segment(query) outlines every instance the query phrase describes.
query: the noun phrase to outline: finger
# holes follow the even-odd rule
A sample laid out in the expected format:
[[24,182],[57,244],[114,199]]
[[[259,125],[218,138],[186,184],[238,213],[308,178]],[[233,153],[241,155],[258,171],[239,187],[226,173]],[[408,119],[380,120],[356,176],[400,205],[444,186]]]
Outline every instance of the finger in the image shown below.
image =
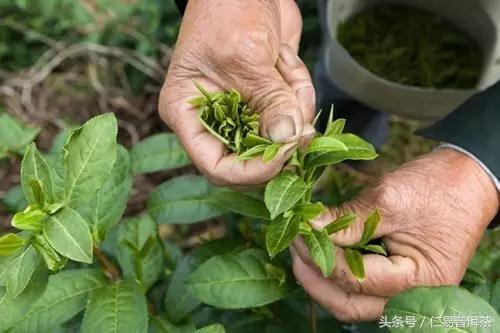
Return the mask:
[[[358,242],[361,238],[364,228],[364,223],[369,215],[373,213],[377,207],[370,205],[372,204],[362,204],[364,197],[370,198],[369,190],[362,193],[359,199],[345,204],[340,207],[334,207],[330,208],[317,218],[311,221],[312,226],[319,231],[340,217],[351,212],[355,213],[357,216],[356,222],[349,227],[335,233],[330,236],[334,243],[340,246],[349,246]],[[390,216],[385,216],[383,210],[378,210],[380,215],[380,222],[375,231],[373,238],[376,238],[393,233],[397,229]]]
[[307,293],[320,304],[334,315],[338,319],[345,322],[365,321],[378,319],[383,313],[384,307],[388,300],[380,297],[362,295],[345,291],[339,286],[330,280],[324,278],[317,270],[312,268],[301,260],[300,256],[295,256],[293,266],[293,271],[296,278],[301,284]]
[[[283,145],[274,159],[267,163],[258,158],[240,162],[236,160],[235,154],[227,155],[224,144],[207,132],[199,120],[196,108],[187,103],[188,98],[199,95],[190,79],[176,85],[176,93],[175,100],[168,100],[163,89],[159,107],[161,116],[177,135],[197,168],[212,182],[220,186],[245,185],[251,185],[264,183],[276,175],[293,152],[297,143],[291,143]],[[221,90],[218,86],[202,78],[198,78],[197,80],[210,91]]]
[[305,121],[306,122],[310,123],[314,120],[316,108],[315,92],[309,70],[296,53],[289,45],[282,44],[276,66],[278,70],[286,82],[293,90],[295,94]]

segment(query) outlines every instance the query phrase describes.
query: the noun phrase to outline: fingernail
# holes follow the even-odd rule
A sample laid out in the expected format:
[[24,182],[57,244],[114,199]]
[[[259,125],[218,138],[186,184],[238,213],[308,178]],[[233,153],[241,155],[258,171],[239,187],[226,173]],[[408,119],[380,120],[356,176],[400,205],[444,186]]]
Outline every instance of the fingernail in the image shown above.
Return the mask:
[[291,48],[287,46],[282,46],[280,50],[280,54],[279,55],[283,62],[289,67],[293,68],[297,67],[300,63],[300,59],[297,54],[295,54]]
[[300,88],[297,92],[297,99],[300,107],[303,114],[309,111],[310,110],[314,110],[315,108],[315,91],[313,86],[307,86]]
[[298,255],[296,250],[294,246],[295,245],[291,245],[289,248],[291,255],[294,259],[298,257]]
[[267,127],[267,131],[266,131],[268,135],[270,140],[274,142],[285,142],[296,135],[296,130],[294,121],[292,117],[287,115],[278,115],[272,119]]

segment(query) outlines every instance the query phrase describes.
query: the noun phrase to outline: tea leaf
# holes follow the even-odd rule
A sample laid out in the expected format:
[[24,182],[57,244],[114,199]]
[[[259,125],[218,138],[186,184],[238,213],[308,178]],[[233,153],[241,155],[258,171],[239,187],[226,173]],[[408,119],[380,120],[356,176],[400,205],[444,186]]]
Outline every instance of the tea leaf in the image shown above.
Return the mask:
[[338,218],[329,224],[325,227],[326,232],[330,235],[347,228],[356,222],[357,218],[356,214],[351,212],[344,215]]
[[215,205],[226,210],[245,216],[269,220],[270,218],[269,213],[263,201],[257,199],[247,194],[229,189],[222,189],[216,191],[210,198],[211,202]]
[[347,248],[345,249],[344,250],[344,256],[347,263],[352,273],[358,280],[362,281],[365,277],[365,273],[363,259],[361,252],[357,250]]
[[367,251],[383,255],[387,256],[387,253],[384,247],[380,245],[368,244],[370,245],[362,246],[361,248]]
[[268,145],[266,149],[264,150],[263,157],[262,157],[264,162],[268,162],[274,159],[274,158],[277,154],[279,150],[280,144],[274,143],[275,144]]
[[52,247],[59,253],[75,261],[87,263],[92,263],[92,238],[89,226],[77,212],[67,207],[62,209],[55,214],[49,217],[43,225],[43,233]]
[[273,179],[266,185],[264,198],[265,204],[271,215],[271,219],[275,219],[279,215],[292,208],[303,196],[307,190],[307,186],[299,176],[289,172],[285,171]]
[[309,221],[314,219],[321,215],[326,209],[322,203],[318,202],[319,203],[313,203],[301,204],[297,205],[294,209],[294,214],[301,217],[306,220]]
[[22,148],[28,144],[33,141],[38,134],[40,130],[39,128],[26,126],[22,123],[8,114],[4,112],[0,114],[0,147],[7,151],[14,152],[19,152]]
[[117,224],[124,212],[132,189],[133,181],[130,158],[126,149],[120,145],[117,151],[117,158],[111,174],[101,187],[96,192],[80,197],[72,202],[71,207],[79,213],[89,225],[95,242],[99,242],[103,240],[106,234],[113,226]]
[[226,332],[224,328],[225,327],[220,324],[212,324],[212,325],[204,327],[195,331],[195,333],[224,333]]
[[85,196],[101,187],[109,176],[112,170],[116,160],[117,151],[116,135],[117,137],[117,120],[113,114],[105,114],[94,118],[85,123],[82,127],[71,131],[68,141],[64,147],[66,171],[65,182],[65,196],[68,203],[81,196]]
[[450,332],[450,329],[437,325],[443,324],[441,318],[451,318],[459,313],[466,318],[470,316],[474,316],[479,313],[483,316],[487,316],[492,319],[490,327],[483,329],[479,329],[471,327],[467,328],[461,328],[457,331],[473,333],[478,332],[485,333],[487,332],[492,333],[500,331],[500,316],[488,303],[479,297],[472,294],[466,290],[457,286],[445,286],[441,287],[420,287],[408,290],[399,294],[390,299],[384,309],[384,315],[391,319],[395,316],[405,316],[410,313],[423,323],[423,328],[417,327],[391,328],[391,332],[398,333],[419,333],[424,331],[428,332],[432,324],[432,331],[440,333],[445,333]]
[[252,133],[248,133],[248,135],[242,140],[243,145],[249,148],[260,145],[270,145],[274,143],[262,137]]
[[183,324],[175,325],[171,323],[163,316],[157,316],[153,317],[150,321],[149,330],[148,332],[153,333],[194,333],[196,330],[194,324]]
[[343,132],[345,126],[346,120],[341,118],[342,119],[338,119],[328,124],[325,132],[325,136],[329,136],[333,135],[340,134]]
[[18,256],[11,262],[6,272],[6,287],[8,295],[13,299],[17,297],[27,286],[37,268],[42,263],[37,253],[33,247],[29,246]]
[[0,198],[0,201],[5,208],[10,212],[14,213],[17,212],[22,211],[26,208],[28,204],[23,192],[21,186],[17,186],[10,188],[4,196]]
[[38,234],[34,236],[32,244],[33,246],[38,252],[42,257],[49,270],[54,272],[62,269],[66,264],[68,260],[67,258],[62,256],[58,254],[48,242],[46,238],[42,234]]
[[11,223],[13,227],[22,230],[36,231],[40,231],[42,226],[41,221],[48,216],[47,214],[36,206],[28,206],[25,210],[14,215]]
[[13,298],[6,294],[3,297],[3,301],[0,302],[0,311],[1,315],[0,326],[0,332],[4,332],[10,329],[24,317],[28,311],[44,292],[46,289],[48,279],[47,268],[43,265],[38,265],[26,287],[17,297]]
[[339,140],[347,147],[347,151],[321,152],[310,153],[306,158],[305,167],[309,169],[320,166],[325,166],[338,163],[347,160],[370,160],[377,157],[377,153],[372,145],[358,137],[352,134],[340,134],[336,135],[332,135],[329,137]]
[[207,180],[200,176],[187,175],[172,179],[162,184],[151,193],[148,202],[148,209],[150,214],[157,223],[180,224],[187,224],[206,220],[221,215],[224,211],[213,204],[210,198],[215,191],[215,188],[209,184]]
[[93,333],[97,332],[104,333],[129,332],[146,333],[148,326],[147,301],[144,295],[136,284],[131,281],[122,280],[95,290],[90,293],[90,296],[81,327],[81,333]]
[[324,277],[329,277],[333,271],[335,264],[335,248],[332,242],[329,238],[325,230],[321,231],[312,230],[312,231],[303,235],[305,243],[309,249],[311,257],[316,265],[319,267]]
[[134,146],[130,153],[132,164],[132,169],[134,174],[139,174],[148,173],[178,168],[191,164],[191,161],[187,153],[183,148],[177,136],[172,133],[163,133],[148,137]]
[[364,228],[362,236],[359,242],[359,245],[366,245],[372,238],[380,221],[380,216],[377,210],[376,210],[368,216],[364,224]]
[[262,306],[278,300],[284,297],[289,291],[287,285],[282,283],[274,274],[269,275],[269,270],[266,270],[266,265],[272,265],[269,262],[265,253],[259,250],[249,249],[236,254],[231,254],[213,257],[200,266],[187,280],[187,287],[195,296],[205,303],[219,308],[228,309],[233,309],[255,307]]
[[23,247],[26,241],[25,239],[17,235],[17,234],[10,233],[0,237],[0,256],[8,256],[12,254],[18,250],[22,247]]
[[300,219],[291,216],[287,218],[279,218],[272,220],[270,225],[268,227],[266,234],[266,247],[271,258],[288,247],[299,233]]
[[130,218],[124,221],[118,226],[117,235],[117,239],[114,252],[123,273],[124,277],[138,282],[144,290],[148,290],[159,278],[162,271],[164,255],[160,241],[157,235],[155,222],[147,215],[137,218]]
[[324,136],[322,137],[318,137],[313,140],[307,148],[306,153],[310,153],[319,152],[323,153],[328,152],[346,151],[348,150],[345,144],[339,140],[333,137]]
[[26,313],[24,313],[14,325],[13,332],[19,333],[42,332],[48,332],[56,325],[64,323],[72,318],[86,307],[89,292],[100,288],[105,285],[105,279],[100,271],[92,269],[75,269],[73,270],[67,270],[50,276],[48,284],[43,294]]
[[30,204],[37,204],[42,205],[45,203],[36,198],[41,195],[34,192],[32,185],[32,181],[36,181],[41,188],[41,192],[46,198],[49,203],[53,203],[56,197],[53,186],[52,173],[53,172],[44,157],[38,151],[35,144],[33,142],[28,148],[23,158],[21,166],[21,182],[24,193]]
[[238,155],[237,158],[238,161],[243,161],[248,160],[258,155],[263,153],[271,145],[265,144],[260,144],[262,145],[253,146],[253,147]]

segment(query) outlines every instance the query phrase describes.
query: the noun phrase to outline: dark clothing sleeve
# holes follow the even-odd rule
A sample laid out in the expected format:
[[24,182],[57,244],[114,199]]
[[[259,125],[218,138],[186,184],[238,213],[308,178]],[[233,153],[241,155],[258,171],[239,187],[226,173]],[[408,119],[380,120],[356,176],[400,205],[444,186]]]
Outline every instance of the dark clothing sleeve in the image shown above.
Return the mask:
[[475,95],[450,114],[435,124],[425,129],[416,132],[425,137],[456,145],[468,151],[484,163],[496,177],[500,179],[500,81],[498,83],[486,90]]
[[177,7],[182,15],[183,14],[184,14],[185,9],[187,4],[187,0],[175,0]]
[[[456,145],[468,151],[481,161],[499,180],[500,178],[500,81],[493,86],[482,92],[475,95],[447,116],[433,125],[416,133],[425,137]],[[500,221],[500,213],[496,218],[492,225],[498,225]]]

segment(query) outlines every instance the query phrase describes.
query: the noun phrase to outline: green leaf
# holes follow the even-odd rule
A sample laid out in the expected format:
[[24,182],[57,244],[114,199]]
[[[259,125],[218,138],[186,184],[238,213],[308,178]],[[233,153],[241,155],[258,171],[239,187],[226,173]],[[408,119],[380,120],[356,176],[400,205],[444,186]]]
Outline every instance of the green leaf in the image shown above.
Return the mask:
[[[496,332],[500,332],[500,316],[496,312],[489,304],[479,297],[472,294],[462,288],[454,286],[448,286],[444,287],[425,287],[415,288],[397,295],[389,300],[384,310],[384,314],[389,320],[395,316],[401,316],[404,318],[408,315],[415,316],[417,324],[412,328],[406,325],[401,327],[391,327],[390,331],[394,333],[402,332],[407,333],[426,333],[431,331],[438,333],[446,333],[454,331],[459,332],[481,333]],[[442,319],[448,317],[459,316],[463,318],[467,318],[478,315],[492,318],[492,324],[490,328],[471,327],[463,327],[459,329],[452,329],[443,327]],[[431,323],[434,324],[431,330]]]
[[329,238],[326,230],[320,231],[313,230],[309,233],[304,234],[304,240],[306,244],[309,249],[311,257],[315,263],[320,269],[324,276],[326,277],[330,276],[333,271],[335,264],[335,248],[332,242]]
[[13,227],[22,230],[36,231],[40,231],[42,227],[42,220],[46,218],[47,214],[36,206],[28,206],[24,211],[16,214],[14,216],[11,223]]
[[91,292],[88,304],[86,309],[81,328],[81,333],[119,333],[123,332],[146,333],[148,328],[147,302],[145,296],[134,282],[122,280],[95,290]]
[[272,144],[272,142],[260,136],[256,135],[252,133],[248,133],[248,135],[244,138],[242,142],[244,146],[248,147],[252,147],[256,146],[261,145],[267,146]]
[[210,198],[216,190],[204,177],[189,175],[172,179],[162,184],[151,193],[148,202],[148,210],[157,223],[178,224],[188,224],[210,219],[218,216],[222,214],[223,210],[213,204]]
[[33,190],[32,182],[35,181],[39,183],[43,194],[49,203],[53,203],[55,199],[52,176],[52,171],[49,165],[43,156],[38,151],[35,144],[33,142],[28,148],[23,158],[21,166],[21,182],[24,193],[30,204],[38,204],[42,206],[44,203],[37,200],[38,194]]
[[40,265],[41,261],[37,253],[33,247],[29,246],[18,256],[11,262],[6,272],[6,287],[8,295],[13,299],[17,297],[27,286],[35,271]]
[[362,246],[361,248],[367,251],[383,255],[387,256],[387,253],[384,247],[380,245],[368,244],[370,245]]
[[36,301],[31,309],[22,315],[14,325],[13,333],[48,332],[55,326],[64,323],[72,318],[86,307],[89,293],[100,288],[105,285],[105,279],[100,271],[91,269],[76,269],[74,270],[69,270],[50,276],[48,284],[42,296]]
[[341,118],[342,119],[338,119],[328,124],[324,135],[327,136],[333,135],[340,134],[343,132],[345,126],[346,120]]
[[26,241],[25,239],[17,235],[17,234],[10,233],[0,237],[0,256],[8,256],[12,254],[18,250],[23,247]]
[[351,212],[344,215],[338,218],[326,226],[325,229],[328,234],[331,235],[342,230],[347,228],[356,222],[357,218],[356,214]]
[[224,333],[226,332],[223,325],[219,324],[215,324],[211,325],[199,329],[194,333]]
[[0,198],[0,201],[5,207],[8,211],[13,213],[21,211],[26,208],[28,204],[23,192],[21,186],[17,186],[10,188],[4,196]]
[[263,251],[250,249],[236,254],[232,254],[213,257],[207,261],[194,272],[187,280],[187,287],[195,296],[205,303],[219,308],[232,309],[255,307],[262,306],[278,300],[286,296],[289,291],[288,286],[281,281],[274,273],[271,275],[269,269],[266,269],[266,265],[271,265]]
[[188,256],[184,257],[176,267],[171,279],[165,297],[164,306],[167,316],[170,321],[177,323],[186,318],[194,309],[200,305],[200,301],[196,298],[188,291],[185,282],[189,275],[197,268],[212,257],[233,252],[237,245],[224,239],[217,240],[204,243],[198,247]]
[[267,230],[266,235],[266,247],[269,254],[271,258],[288,247],[299,233],[300,219],[293,216],[286,218],[279,218],[272,220]]
[[306,150],[307,154],[318,152],[324,153],[331,152],[346,151],[348,150],[345,144],[341,141],[333,137],[323,136],[314,138]]
[[308,154],[305,161],[305,165],[306,169],[311,169],[315,167],[332,165],[346,160],[371,160],[377,157],[377,153],[372,145],[358,137],[352,134],[336,134],[329,137],[339,140],[347,147],[347,151],[319,152]]
[[113,114],[105,114],[100,116],[93,118],[77,129],[71,130],[69,138],[63,149],[65,158],[66,171],[65,184],[65,196],[68,203],[83,195],[84,196],[95,191],[102,186],[109,176],[116,161],[117,149],[116,137],[117,133],[117,120]]
[[195,333],[196,329],[193,324],[175,325],[171,323],[163,316],[154,316],[150,322],[149,333]]
[[370,214],[367,218],[364,224],[364,228],[362,236],[358,244],[359,245],[366,245],[372,238],[376,230],[376,229],[380,222],[380,216],[377,210],[376,210]]
[[136,281],[146,290],[150,288],[159,278],[161,274],[163,266],[163,249],[160,241],[157,235],[155,222],[147,215],[137,218],[129,218],[119,225],[117,233],[117,240],[115,253],[125,278]]
[[61,270],[65,266],[67,262],[67,258],[62,256],[58,254],[48,242],[46,238],[42,234],[33,235],[34,237],[32,244],[38,252],[42,257],[45,263],[50,270],[54,272]]
[[35,139],[40,130],[39,128],[30,127],[26,126],[16,119],[12,117],[6,113],[2,113],[0,116],[0,147],[7,150],[11,152],[16,152],[20,150],[25,146]]
[[352,273],[358,280],[362,281],[365,277],[365,273],[363,259],[362,254],[358,250],[346,248],[345,250],[344,248],[344,256],[349,267]]
[[131,151],[132,168],[134,174],[150,173],[153,172],[178,168],[191,164],[191,161],[187,153],[183,148],[182,145],[174,133],[163,133],[148,137],[134,146]]
[[273,179],[266,185],[264,199],[266,206],[271,215],[271,219],[275,219],[279,215],[292,208],[304,195],[307,190],[307,186],[299,176],[286,171]]
[[50,244],[57,252],[75,261],[87,263],[92,263],[92,238],[88,224],[83,219],[77,212],[67,207],[62,209],[55,214],[49,217],[43,225],[43,233]]
[[80,213],[80,214],[90,225],[92,233],[96,242],[100,242],[109,230],[118,223],[124,212],[132,190],[133,182],[130,159],[128,152],[123,146],[118,146],[117,160],[111,174],[99,190],[95,193],[82,196],[77,200],[73,201],[72,208]]
[[46,288],[48,279],[47,270],[44,265],[38,265],[38,266],[28,284],[20,294],[16,298],[12,298],[5,294],[3,300],[0,304],[0,311],[1,315],[0,326],[0,332],[3,332],[12,327],[23,317],[44,292]]
[[270,218],[269,213],[264,203],[264,202],[245,193],[240,192],[227,189],[220,189],[210,196],[210,199],[213,204],[225,210],[245,216],[269,220]]
[[294,209],[294,214],[301,217],[306,220],[309,221],[314,219],[321,215],[326,209],[322,203],[320,202],[316,202],[318,203],[311,203],[301,204],[297,205]]
[[263,153],[270,145],[266,143],[267,144],[262,144],[255,146],[254,146],[247,150],[237,156],[237,160],[239,161],[243,161],[248,160],[254,157]]
[[277,143],[273,143],[266,148],[263,153],[263,157],[262,157],[264,162],[268,162],[272,161],[277,154],[279,150],[280,146],[281,145]]

